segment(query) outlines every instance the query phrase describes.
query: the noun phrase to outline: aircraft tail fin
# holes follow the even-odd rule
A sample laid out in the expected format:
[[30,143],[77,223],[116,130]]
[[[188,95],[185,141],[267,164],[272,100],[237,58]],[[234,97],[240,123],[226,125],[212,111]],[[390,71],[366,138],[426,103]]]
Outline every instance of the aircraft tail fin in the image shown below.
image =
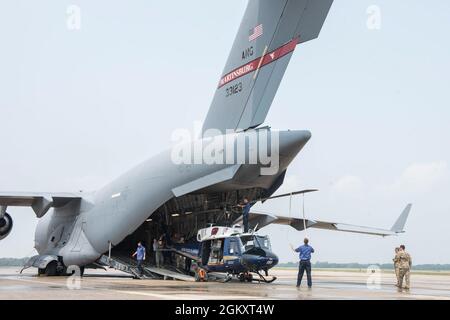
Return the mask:
[[332,4],[333,0],[249,0],[248,5],[210,108],[203,126],[203,135],[208,136],[223,133],[228,129],[235,131],[243,130],[256,127],[263,123],[274,98],[294,50],[298,44],[317,38]]
[[412,204],[408,204],[403,211],[390,230],[396,233],[402,233],[404,232],[404,228],[410,212],[412,207]]

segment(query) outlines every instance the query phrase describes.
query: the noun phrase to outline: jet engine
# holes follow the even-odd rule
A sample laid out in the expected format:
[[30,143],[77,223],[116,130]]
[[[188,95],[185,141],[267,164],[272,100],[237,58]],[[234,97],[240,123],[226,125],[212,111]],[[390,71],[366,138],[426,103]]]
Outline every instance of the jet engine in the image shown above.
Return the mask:
[[1,240],[7,237],[10,233],[12,229],[13,225],[13,221],[11,217],[8,213],[7,214],[6,212],[2,218],[0,218],[0,240]]

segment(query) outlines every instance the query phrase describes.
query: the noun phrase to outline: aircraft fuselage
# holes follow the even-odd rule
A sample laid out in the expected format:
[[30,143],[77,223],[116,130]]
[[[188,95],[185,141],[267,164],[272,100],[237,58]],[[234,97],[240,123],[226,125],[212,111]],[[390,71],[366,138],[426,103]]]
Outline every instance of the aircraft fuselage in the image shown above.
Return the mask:
[[[118,244],[127,236],[132,233],[162,205],[166,202],[184,191],[195,190],[195,183],[200,187],[213,187],[219,185],[221,175],[226,179],[228,174],[237,168],[247,181],[254,181],[248,184],[249,189],[260,179],[260,183],[264,186],[265,178],[257,169],[267,165],[260,163],[239,165],[235,163],[213,164],[176,164],[173,160],[173,147],[157,155],[134,168],[96,192],[92,193],[87,193],[79,203],[70,203],[65,207],[52,210],[40,220],[35,237],[35,247],[40,255],[54,255],[62,257],[65,266],[74,265],[83,266],[94,262],[104,253],[108,251],[110,244],[114,246]],[[284,172],[289,164],[310,138],[311,134],[307,131],[271,131],[267,129],[259,129],[269,131],[268,139],[279,138],[279,166],[274,175]],[[258,143],[256,149],[247,145],[247,153],[258,151],[262,144]],[[234,188],[224,181],[220,188]],[[240,187],[246,188],[244,181]],[[204,185],[210,181],[211,185]]]

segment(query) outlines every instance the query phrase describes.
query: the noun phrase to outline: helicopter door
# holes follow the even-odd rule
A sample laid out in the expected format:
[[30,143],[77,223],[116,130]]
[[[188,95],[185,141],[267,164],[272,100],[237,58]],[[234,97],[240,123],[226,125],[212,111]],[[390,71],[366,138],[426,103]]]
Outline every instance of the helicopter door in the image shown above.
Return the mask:
[[202,243],[201,254],[201,261],[202,265],[207,265],[208,263],[211,251],[211,245],[212,241],[206,241]]
[[223,259],[223,239],[216,239],[211,241],[211,251],[208,263],[208,265],[213,265],[222,263]]

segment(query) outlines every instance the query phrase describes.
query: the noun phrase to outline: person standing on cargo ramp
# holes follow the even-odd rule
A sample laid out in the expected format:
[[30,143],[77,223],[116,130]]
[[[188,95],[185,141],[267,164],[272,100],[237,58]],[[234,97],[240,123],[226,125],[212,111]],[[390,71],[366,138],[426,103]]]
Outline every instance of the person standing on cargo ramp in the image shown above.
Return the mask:
[[162,237],[156,242],[155,251],[155,261],[157,269],[162,267],[164,263],[163,248],[164,248],[163,243]]
[[242,208],[242,215],[243,221],[244,233],[247,233],[249,230],[249,224],[248,219],[249,221],[249,216],[250,210],[253,204],[251,203],[247,197],[246,196],[243,200],[242,204],[238,205],[238,206]]
[[307,237],[304,240],[304,245],[301,246],[294,250],[294,251],[299,253],[299,258],[300,260],[299,265],[299,269],[296,288],[300,288],[301,283],[305,270],[307,274],[307,280],[308,288],[312,288],[311,266],[311,254],[314,253],[314,249],[309,245],[309,241]]
[[138,242],[138,246],[137,249],[132,256],[133,257],[137,256],[136,257],[137,261],[137,267],[139,271],[141,276],[143,275],[143,269],[142,264],[146,257],[146,250],[144,246],[143,246],[141,242]]

